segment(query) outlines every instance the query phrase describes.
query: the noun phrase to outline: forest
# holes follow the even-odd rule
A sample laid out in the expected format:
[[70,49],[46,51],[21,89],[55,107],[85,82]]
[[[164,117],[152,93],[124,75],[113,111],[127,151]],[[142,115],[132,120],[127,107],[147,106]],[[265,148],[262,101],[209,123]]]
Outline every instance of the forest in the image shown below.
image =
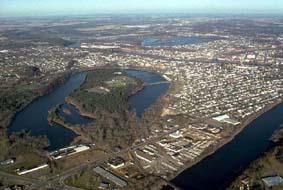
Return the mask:
[[[125,73],[119,70],[111,69],[99,69],[92,72],[89,72],[85,81],[80,88],[74,91],[70,96],[70,98],[76,100],[74,101],[81,105],[83,109],[87,112],[94,113],[97,109],[111,112],[111,113],[125,109],[128,105],[127,100],[130,95],[141,88],[142,88],[142,81],[137,79],[126,76]],[[105,91],[101,91],[102,88]]]

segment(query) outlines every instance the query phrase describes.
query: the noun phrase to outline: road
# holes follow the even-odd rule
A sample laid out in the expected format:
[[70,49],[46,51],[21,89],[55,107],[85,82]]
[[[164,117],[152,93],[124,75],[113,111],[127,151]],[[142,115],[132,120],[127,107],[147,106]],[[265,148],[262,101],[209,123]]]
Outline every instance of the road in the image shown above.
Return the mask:
[[[80,165],[65,171],[59,175],[49,178],[48,180],[52,182],[58,182],[62,185],[64,184],[64,180],[69,177],[79,172],[88,167],[94,167],[99,165],[107,160],[114,158],[122,154],[126,153],[130,151],[134,151],[139,148],[149,144],[153,143],[170,134],[179,130],[188,127],[186,126],[181,126],[183,127],[178,127],[170,130],[159,135],[146,140],[147,141],[132,146],[117,152],[108,153],[107,156],[101,159],[97,160],[93,160],[87,163],[84,163]],[[193,123],[188,123],[188,125],[194,124],[199,122],[191,122]]]
[[81,190],[81,189],[73,187],[67,186],[58,185],[53,183],[48,182],[50,181],[45,181],[37,179],[28,178],[23,176],[15,175],[0,171],[0,178],[4,179],[3,180],[11,182],[17,184],[22,184],[27,186],[29,190],[30,189],[35,190],[45,189],[49,187],[51,187],[55,189],[58,189],[63,190],[61,189],[68,190]]
[[200,122],[192,122],[185,126],[174,128],[155,137],[150,138],[145,141],[140,143],[124,149],[118,152],[113,152],[109,153],[104,157],[98,160],[94,159],[88,162],[86,162],[65,171],[58,175],[54,176],[51,177],[44,181],[43,180],[27,178],[27,177],[15,175],[3,172],[0,171],[0,177],[5,178],[18,183],[30,184],[31,189],[42,189],[50,187],[54,188],[70,190],[79,190],[79,188],[67,186],[64,184],[64,180],[69,177],[89,167],[94,167],[99,165],[103,163],[107,160],[114,158],[122,154],[126,153],[130,151],[134,151],[141,147],[154,143],[164,137],[178,130],[185,128],[189,125],[198,123]]

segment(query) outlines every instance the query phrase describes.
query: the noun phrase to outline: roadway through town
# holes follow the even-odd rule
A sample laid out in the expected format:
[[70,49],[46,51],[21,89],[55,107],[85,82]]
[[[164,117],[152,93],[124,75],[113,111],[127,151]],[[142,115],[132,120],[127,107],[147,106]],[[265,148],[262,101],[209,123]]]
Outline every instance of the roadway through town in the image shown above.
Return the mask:
[[[126,153],[130,151],[134,151],[141,147],[154,143],[159,140],[163,137],[182,129],[188,127],[186,126],[181,126],[183,127],[178,127],[170,130],[159,135],[146,140],[146,142],[143,142],[124,149],[118,152],[115,152],[109,153],[104,157],[98,160],[94,159],[88,162],[83,163],[68,170],[67,170],[60,174],[51,177],[46,180],[33,179],[22,176],[15,175],[4,172],[0,172],[0,177],[4,177],[7,178],[12,179],[12,181],[21,183],[30,184],[30,189],[42,189],[50,187],[68,190],[77,190],[81,188],[79,188],[68,186],[64,184],[65,179],[89,167],[93,168],[101,164],[107,160],[114,158],[122,154]],[[187,124],[189,125],[199,123],[200,122],[193,122]]]

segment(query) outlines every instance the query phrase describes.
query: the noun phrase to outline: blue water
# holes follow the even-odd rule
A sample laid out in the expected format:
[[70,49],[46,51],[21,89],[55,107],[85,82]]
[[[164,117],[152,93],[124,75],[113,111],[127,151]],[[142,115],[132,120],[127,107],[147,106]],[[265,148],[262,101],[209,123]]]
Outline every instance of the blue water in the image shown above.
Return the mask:
[[[129,98],[129,103],[131,107],[132,110],[136,112],[136,115],[141,118],[146,109],[150,107],[152,104],[156,102],[159,97],[167,92],[169,88],[169,84],[159,84],[157,85],[147,86],[146,85],[142,91],[140,91]],[[128,70],[125,72],[130,76],[138,78],[142,80],[147,83],[154,83],[162,81],[165,81],[165,79],[159,75],[154,73],[142,71]]]
[[54,90],[50,93],[42,97],[38,98],[30,104],[24,109],[21,112],[17,113],[11,125],[8,129],[9,134],[23,130],[27,130],[31,132],[31,134],[36,136],[41,135],[45,135],[49,138],[50,145],[49,149],[52,150],[63,147],[70,144],[74,137],[76,136],[74,132],[61,126],[57,124],[50,126],[47,119],[48,111],[52,108],[60,104],[64,103],[65,97],[72,92],[72,91],[80,86],[86,77],[86,73],[79,73],[81,74],[76,74],[70,77],[70,79],[64,84]]
[[194,36],[192,37],[179,37],[166,39],[162,39],[148,38],[142,41],[142,46],[172,46],[183,45],[187,45],[203,43],[213,41],[216,39],[205,37],[200,37]]
[[[81,116],[79,111],[76,107],[72,105],[67,103],[63,103],[60,107],[59,115],[63,117],[67,123],[74,125],[78,124],[79,125],[85,125],[85,126],[90,124],[94,124],[94,119],[89,118]],[[70,111],[70,114],[66,113],[62,110],[66,109]]]
[[[87,73],[79,73],[71,76],[67,82],[50,93],[42,97],[38,98],[16,115],[11,125],[8,129],[8,134],[24,130],[30,131],[32,135],[38,136],[39,135],[46,135],[50,143],[49,150],[54,150],[69,145],[76,135],[70,130],[56,124],[50,126],[47,119],[49,110],[59,105],[70,110],[72,114],[69,115],[60,110],[59,114],[63,116],[67,123],[84,125],[93,124],[93,120],[88,118],[82,117],[77,109],[72,105],[65,103],[65,99],[71,92],[77,88],[84,82]],[[136,111],[137,115],[141,117],[144,112],[150,105],[156,101],[158,97],[167,91],[169,85],[165,84],[159,85],[146,87],[141,91],[134,95],[129,100],[132,110]],[[141,71],[136,71],[130,70],[126,72],[131,76],[134,76],[143,80],[148,83],[157,82],[164,79],[157,74]]]
[[237,135],[235,139],[213,154],[202,161],[198,164],[184,171],[174,179],[172,181],[175,185],[183,189],[188,190],[224,190],[231,180],[238,175],[240,171],[246,167],[249,163],[257,158],[270,147],[270,142],[269,140],[275,130],[278,129],[283,122],[283,104],[280,105],[262,115],[254,121],[238,135]]
[[[198,164],[184,171],[172,181],[175,185],[187,190],[223,190],[233,177],[234,177],[253,160],[268,149],[270,144],[269,139],[274,131],[279,128],[283,120],[283,104],[280,105],[259,117],[246,128],[232,141]],[[56,106],[64,103],[65,97],[82,84],[86,76],[86,73],[72,75],[67,82],[50,93],[37,99],[16,115],[11,125],[8,129],[9,133],[25,130],[29,130],[34,135],[46,135],[50,142],[49,150],[54,150],[70,144],[75,136],[73,132],[59,125],[49,126],[47,119],[48,111]],[[145,110],[151,105],[163,94],[169,89],[169,84],[162,84],[158,85],[147,86],[141,91],[129,98],[129,102],[132,110],[136,111],[137,116],[141,117]],[[154,83],[165,80],[161,76],[153,73],[143,71],[127,70],[127,74],[141,79],[148,83]]]

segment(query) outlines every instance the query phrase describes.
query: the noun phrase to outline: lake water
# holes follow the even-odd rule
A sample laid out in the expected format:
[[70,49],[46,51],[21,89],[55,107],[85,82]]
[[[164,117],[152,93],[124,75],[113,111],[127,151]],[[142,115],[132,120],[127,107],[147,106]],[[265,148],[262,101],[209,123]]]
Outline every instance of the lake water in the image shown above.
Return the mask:
[[[56,124],[50,126],[47,119],[49,110],[61,104],[62,108],[59,114],[64,117],[67,123],[87,125],[93,123],[94,121],[88,118],[83,117],[79,115],[79,111],[73,106],[65,103],[65,99],[71,92],[77,88],[84,82],[87,73],[73,74],[64,84],[59,87],[54,89],[52,92],[35,100],[19,113],[17,113],[13,121],[8,129],[8,133],[18,132],[24,130],[30,131],[32,135],[38,136],[39,135],[46,135],[50,142],[49,150],[55,150],[66,146],[70,144],[76,135],[70,130]],[[142,113],[164,93],[168,90],[168,84],[161,84],[159,85],[149,86],[140,91],[129,99],[132,110],[136,111],[138,116],[142,117]],[[157,82],[164,79],[157,74],[141,71],[127,70],[128,75],[136,77],[143,80],[148,83]],[[70,110],[71,115],[63,112],[64,108]]]
[[[65,102],[61,105],[60,106],[59,115],[64,118],[65,122],[69,123],[73,125],[79,124],[80,125],[84,125],[86,126],[90,124],[94,124],[95,123],[94,119],[89,118],[81,116],[79,110],[73,105],[69,104]],[[66,113],[66,109],[68,112],[70,113]]]
[[30,131],[32,135],[46,135],[50,141],[50,145],[49,149],[53,150],[69,145],[76,135],[72,131],[61,126],[56,124],[50,126],[47,118],[49,110],[65,102],[65,97],[82,84],[86,76],[86,73],[81,73],[79,74],[75,74],[70,77],[66,82],[66,83],[56,88],[50,93],[44,96],[40,97],[35,100],[24,109],[21,112],[17,113],[11,125],[8,129],[8,133],[16,132],[24,130]]
[[[279,128],[283,120],[283,104],[280,105],[259,117],[246,128],[229,143],[217,151],[212,155],[203,160],[198,164],[184,171],[172,181],[175,185],[187,190],[220,190],[225,189],[226,185],[244,168],[253,160],[267,150],[270,144],[269,139],[274,131]],[[42,97],[38,98],[16,115],[11,125],[8,129],[9,133],[25,130],[29,130],[34,135],[46,135],[50,142],[49,150],[54,150],[69,145],[75,136],[73,132],[59,125],[50,126],[47,120],[49,110],[65,102],[65,97],[82,84],[87,73],[73,74],[63,85],[55,89],[50,93]],[[136,111],[137,116],[141,117],[145,110],[157,100],[162,94],[166,93],[169,88],[169,84],[160,84],[158,85],[146,86],[143,90],[130,97],[129,102],[132,110]],[[143,71],[127,70],[127,74],[141,79],[147,83],[154,83],[165,80],[160,75],[153,73]],[[77,123],[80,118],[69,118]],[[72,112],[77,110],[71,108]],[[85,120],[86,124],[90,120]]]
[[[155,103],[158,98],[162,95],[163,95],[167,92],[169,88],[169,84],[159,84],[157,85],[153,85],[145,86],[144,89],[135,94],[129,98],[129,103],[131,107],[132,110],[135,111],[138,117],[142,117],[144,111],[154,103]],[[165,79],[159,75],[154,73],[144,71],[128,70],[125,72],[130,76],[135,77],[144,81],[144,82],[149,84],[158,82],[165,81]]]

